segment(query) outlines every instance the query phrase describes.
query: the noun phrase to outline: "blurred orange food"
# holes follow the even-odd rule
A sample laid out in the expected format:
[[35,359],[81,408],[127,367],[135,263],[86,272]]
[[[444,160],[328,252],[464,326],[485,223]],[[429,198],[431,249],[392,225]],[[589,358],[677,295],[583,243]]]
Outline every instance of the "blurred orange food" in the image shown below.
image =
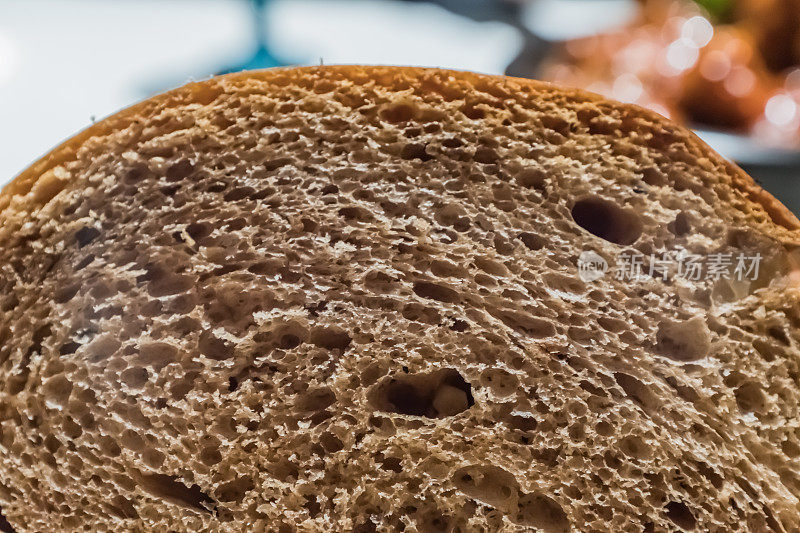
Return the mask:
[[709,43],[700,50],[696,64],[685,73],[677,102],[692,122],[733,130],[749,130],[761,116],[771,93],[779,89],[780,79],[768,71],[760,55],[756,54],[750,35],[735,27],[718,27]]
[[756,133],[760,140],[774,144],[800,144],[800,71],[796,68],[800,63],[800,0],[743,0],[731,3],[726,13],[726,23],[714,25],[712,16],[690,0],[642,0],[639,16],[631,25],[614,32],[566,42],[544,65],[544,77],[558,83],[584,88],[618,100],[639,104],[682,122],[744,133]]
[[773,71],[778,72],[800,64],[800,0],[738,0],[733,7],[733,14],[735,23],[752,36],[757,48],[767,67]]

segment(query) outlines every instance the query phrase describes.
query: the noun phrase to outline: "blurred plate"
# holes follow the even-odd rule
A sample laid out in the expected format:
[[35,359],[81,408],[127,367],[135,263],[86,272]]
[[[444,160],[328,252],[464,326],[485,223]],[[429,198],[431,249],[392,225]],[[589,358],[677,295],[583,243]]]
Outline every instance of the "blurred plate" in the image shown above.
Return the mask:
[[773,146],[760,143],[752,137],[744,135],[700,128],[693,131],[716,151],[725,157],[743,166],[778,167],[800,167],[800,150]]
[[521,25],[534,35],[549,41],[565,41],[605,32],[623,26],[637,15],[639,8],[635,0],[537,0],[524,2],[520,16]]

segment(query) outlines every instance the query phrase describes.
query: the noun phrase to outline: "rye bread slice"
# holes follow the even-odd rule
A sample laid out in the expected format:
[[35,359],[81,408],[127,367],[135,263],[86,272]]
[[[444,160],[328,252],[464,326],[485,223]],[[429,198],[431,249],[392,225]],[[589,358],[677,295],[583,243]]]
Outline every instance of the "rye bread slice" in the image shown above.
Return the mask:
[[[0,194],[0,507],[15,531],[545,531],[796,531],[800,522],[800,295],[795,267],[800,224],[782,205],[688,131],[649,111],[533,81],[432,69],[344,66],[253,71],[194,83],[131,107],[75,136],[22,173]],[[649,274],[649,266],[665,253],[760,257],[759,272],[744,279]],[[608,266],[606,274],[590,280],[577,269],[583,253]],[[643,276],[632,279],[616,275],[630,256],[644,257]]]

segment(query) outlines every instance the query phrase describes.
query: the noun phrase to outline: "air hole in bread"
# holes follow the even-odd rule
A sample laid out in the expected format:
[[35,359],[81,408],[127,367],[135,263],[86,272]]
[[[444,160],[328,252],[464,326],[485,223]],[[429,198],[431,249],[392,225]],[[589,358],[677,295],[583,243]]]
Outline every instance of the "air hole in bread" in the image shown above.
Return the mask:
[[219,440],[214,436],[209,436],[209,439],[204,439],[207,443],[201,450],[199,455],[201,462],[207,466],[212,466],[222,461],[222,455],[219,449],[220,444]]
[[428,154],[426,150],[427,146],[425,144],[415,143],[408,143],[402,149],[400,155],[403,159],[409,160],[413,160],[415,159],[423,161],[429,161],[434,158],[432,155]]
[[337,349],[343,351],[349,347],[352,341],[351,337],[344,329],[334,326],[319,326],[314,328],[310,332],[309,339],[311,343],[319,347],[331,350]]
[[767,362],[771,362],[775,360],[776,354],[781,351],[778,347],[774,346],[770,343],[761,339],[754,339],[753,342],[753,346],[757,353]]
[[194,165],[187,159],[181,159],[170,166],[166,172],[166,177],[168,181],[178,181],[188,177],[194,172]]
[[198,373],[187,373],[187,374],[173,381],[169,387],[170,396],[175,400],[183,400],[194,387],[194,383]]
[[295,348],[299,346],[302,342],[300,338],[296,335],[288,333],[281,336],[278,342],[278,347],[286,350]]
[[518,235],[519,240],[529,249],[534,251],[540,249],[544,247],[546,243],[545,239],[538,235],[531,233],[527,232],[523,232]]
[[0,510],[0,532],[5,533],[16,533],[15,529],[7,520],[4,514]]
[[321,506],[317,500],[316,496],[310,495],[304,495],[306,502],[302,505],[308,512],[309,516],[313,519],[318,515],[321,510]]
[[[171,363],[179,360],[179,353],[178,349],[171,345],[163,342],[148,342],[141,345],[137,359],[137,362],[145,366],[150,366],[158,371],[167,365]],[[107,343],[112,341],[104,341],[102,344],[98,343],[97,348],[100,349]],[[107,352],[114,348],[114,344],[110,344],[108,349],[102,352]]]
[[326,432],[321,433],[319,441],[326,453],[335,453],[344,449],[345,445],[337,436],[327,430]]
[[789,338],[784,329],[780,326],[775,325],[767,328],[767,334],[771,337],[776,340],[781,344],[785,346],[789,346],[790,342]]
[[237,187],[227,192],[223,197],[225,201],[229,202],[233,202],[241,200],[247,198],[256,192],[253,187],[245,186]]
[[717,490],[721,489],[724,483],[724,479],[712,468],[706,463],[701,461],[697,463],[698,472],[704,477],[709,480],[712,484]]
[[526,432],[534,431],[538,425],[538,421],[531,413],[513,412],[503,419],[511,428],[521,431]]
[[460,301],[460,296],[459,292],[449,287],[440,284],[424,281],[418,281],[414,283],[413,288],[414,293],[421,297],[447,303],[456,303]]
[[140,434],[131,429],[125,429],[118,437],[120,445],[135,452],[140,452],[145,449],[146,443]]
[[396,280],[391,276],[385,272],[375,269],[373,269],[366,272],[363,279],[366,287],[370,290],[377,293],[384,293],[392,291],[396,286]]
[[93,254],[86,254],[75,266],[75,270],[78,271],[82,270],[90,265],[97,257]]
[[241,477],[222,484],[216,489],[214,493],[218,500],[224,502],[236,502],[240,501],[244,498],[245,494],[254,488],[254,483],[250,478],[244,477]]
[[423,130],[421,127],[415,125],[405,128],[403,131],[403,135],[408,138],[414,138],[418,137],[422,134]]
[[458,332],[464,332],[469,330],[469,323],[463,320],[457,319],[453,319],[453,323],[450,327],[451,330]]
[[463,141],[457,137],[450,137],[441,141],[441,146],[448,148],[458,148],[464,145]]
[[791,440],[786,440],[781,443],[781,448],[784,453],[791,458],[795,458],[800,456],[800,444]]
[[147,383],[149,376],[147,369],[139,367],[134,367],[124,370],[120,375],[120,381],[132,389],[140,389]]
[[545,495],[537,493],[530,494],[522,494],[519,498],[517,506],[517,512],[514,518],[516,523],[525,526],[531,526],[536,528],[543,533],[567,533],[570,529],[570,523],[566,514],[560,504],[551,498]]
[[469,497],[494,507],[502,509],[508,508],[517,499],[519,488],[517,480],[511,473],[499,467],[491,465],[471,465],[458,470],[453,474],[452,478],[457,489]]
[[543,169],[534,167],[529,167],[520,170],[515,176],[515,179],[518,184],[526,188],[543,189],[544,187],[547,175]]
[[86,246],[96,239],[100,235],[100,231],[93,227],[86,226],[77,231],[75,237],[80,249]]
[[346,206],[339,209],[339,215],[347,220],[360,221],[369,221],[372,217],[371,213],[367,210],[359,206]]
[[156,298],[178,294],[185,292],[194,286],[195,282],[194,276],[186,275],[170,271],[164,266],[157,264],[149,264],[146,269],[147,273],[137,278],[137,281],[148,281],[148,293],[152,296]]
[[647,459],[651,453],[651,448],[640,436],[630,435],[620,439],[619,445],[622,452],[629,457],[637,459]]
[[272,345],[284,350],[290,350],[296,348],[308,340],[309,336],[309,330],[304,324],[296,320],[289,320],[285,322],[279,322],[271,325],[268,331],[262,332],[256,335],[256,339],[260,342],[268,342]]
[[688,234],[691,230],[691,220],[689,215],[684,212],[679,212],[676,216],[674,220],[667,225],[667,229],[675,235],[679,237]]
[[332,405],[336,402],[336,395],[328,386],[312,388],[300,395],[295,405],[300,412],[307,413],[321,411]]
[[761,386],[755,382],[750,381],[742,384],[737,387],[734,394],[738,407],[744,412],[749,413],[762,414],[766,412],[767,404],[767,398]]
[[[275,194],[276,190],[271,187],[263,187],[250,195],[249,198],[254,201],[263,200]],[[270,206],[275,201],[272,199],[268,202],[265,203]]]
[[699,360],[707,356],[711,345],[710,331],[703,317],[698,316],[688,320],[680,321],[665,320],[659,324],[656,336],[655,351],[661,355],[678,362],[687,362]]
[[564,295],[573,294],[582,294],[586,288],[585,284],[576,276],[569,276],[555,272],[549,272],[543,275],[543,280],[547,286]]
[[276,259],[269,259],[271,260],[258,261],[247,268],[248,272],[259,275],[276,275],[281,267],[281,262]]
[[198,349],[200,353],[213,360],[222,360],[234,357],[234,348],[231,343],[217,337],[212,333],[208,331],[204,331],[200,336],[198,343]]
[[436,508],[422,511],[418,514],[422,515],[417,519],[416,524],[420,533],[438,533],[457,530],[458,528],[451,525],[452,518]]
[[676,525],[686,531],[691,531],[695,529],[696,525],[696,519],[687,505],[682,502],[671,501],[665,506],[665,510],[667,518]]
[[412,119],[416,114],[415,108],[410,105],[403,103],[400,103],[392,105],[386,107],[379,112],[380,118],[385,121],[394,124],[406,122]]
[[209,236],[214,231],[214,227],[208,222],[191,222],[186,228],[186,233],[195,241],[199,241],[199,240]]
[[[453,277],[465,279],[469,277],[469,271],[465,268],[461,266],[444,259],[433,259],[430,266],[430,270],[433,275],[439,277]],[[425,292],[425,288],[421,286],[421,290]]]
[[402,459],[397,457],[393,457],[379,457],[375,460],[380,464],[382,469],[393,472],[398,473],[403,471],[402,463]]
[[651,413],[658,408],[660,404],[658,397],[651,389],[650,387],[632,375],[620,372],[615,372],[614,378],[619,386],[622,388],[626,395],[643,408],[645,412]]
[[464,104],[461,108],[462,113],[468,118],[474,120],[479,120],[485,117],[487,113],[482,109],[475,106],[478,104],[469,102]]
[[80,288],[80,284],[76,283],[59,288],[54,294],[53,298],[56,303],[61,303],[61,304],[69,302],[78,292]]
[[511,328],[518,330],[532,337],[539,338],[549,337],[556,333],[555,327],[550,321],[533,316],[525,312],[511,309],[498,309],[500,310],[489,309],[489,312]]
[[412,302],[403,306],[402,313],[403,317],[409,320],[434,325],[439,324],[442,319],[438,310],[432,307],[428,307],[416,302]]
[[499,157],[497,153],[493,148],[486,146],[481,146],[476,149],[474,156],[474,160],[479,163],[489,164],[493,164],[497,161]]
[[181,189],[181,185],[177,184],[178,185],[173,185],[165,187],[162,187],[160,190],[163,195],[171,198],[175,196],[177,192]]
[[597,323],[604,329],[610,332],[617,333],[625,330],[628,325],[625,321],[616,318],[610,317],[601,317],[603,316],[597,318]]
[[43,385],[43,391],[46,399],[46,403],[51,407],[62,409],[66,406],[73,388],[72,384],[63,374],[59,374],[45,381]]
[[667,176],[662,173],[658,168],[654,167],[647,167],[642,170],[643,177],[643,181],[647,184],[651,186],[659,187],[667,185],[669,182]]
[[587,392],[593,395],[604,398],[608,396],[607,392],[603,389],[594,384],[587,380],[582,380],[578,383],[580,387]]
[[215,509],[216,505],[213,499],[203,492],[201,488],[195,484],[190,487],[180,481],[177,477],[160,474],[142,474],[139,480],[140,487],[152,496],[187,509],[208,513],[212,513]]
[[474,261],[477,267],[487,273],[496,276],[503,276],[508,275],[509,272],[507,267],[503,263],[484,257],[476,257]]
[[[112,499],[112,503],[108,503],[107,508],[114,514],[122,520],[131,519],[139,519],[139,515],[132,501],[120,495]],[[4,531],[1,527],[0,531]]]
[[588,197],[576,201],[571,211],[573,219],[581,228],[596,236],[613,243],[620,245],[631,245],[640,237],[643,228],[642,223],[638,216],[630,210],[624,209],[608,200],[597,197]]
[[229,186],[225,182],[216,180],[218,181],[210,181],[206,187],[206,191],[210,193],[219,193],[225,190]]
[[444,205],[438,209],[435,215],[436,221],[443,225],[452,227],[457,231],[462,232],[467,231],[470,227],[470,219],[465,216],[466,212],[462,206],[452,203]]
[[281,157],[279,158],[272,159],[264,162],[264,168],[268,171],[273,171],[290,164],[295,162],[295,160],[291,158],[285,157]]
[[372,406],[379,411],[431,418],[442,418],[455,415],[468,409],[475,403],[471,390],[471,386],[455,369],[445,369],[430,373],[408,374],[396,374],[385,378],[369,391],[368,398]]
[[338,194],[339,190],[338,186],[334,184],[329,183],[325,185],[324,185],[320,191],[321,195],[333,195]]
[[319,224],[315,221],[307,217],[303,217],[300,219],[301,225],[302,223],[303,232],[310,233],[315,233],[319,228]]
[[131,166],[131,168],[126,171],[123,177],[123,182],[130,184],[136,184],[146,178],[150,177],[152,173],[146,164],[140,163],[136,163]]
[[145,465],[153,469],[157,469],[162,466],[166,458],[165,454],[155,449],[147,448],[142,452],[141,457],[142,460]]
[[59,355],[69,355],[75,353],[81,346],[81,344],[71,341],[62,345],[59,349]]

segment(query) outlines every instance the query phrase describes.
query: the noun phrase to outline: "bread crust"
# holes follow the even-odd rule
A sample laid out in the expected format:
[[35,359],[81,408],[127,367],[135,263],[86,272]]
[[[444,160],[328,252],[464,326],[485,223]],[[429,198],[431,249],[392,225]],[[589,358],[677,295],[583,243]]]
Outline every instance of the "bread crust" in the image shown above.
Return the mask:
[[800,220],[776,198],[756,183],[750,176],[734,163],[722,157],[690,130],[674,124],[654,111],[632,104],[611,101],[597,94],[582,90],[561,87],[542,81],[504,76],[479,74],[467,71],[413,67],[367,66],[355,65],[328,65],[324,66],[285,67],[233,73],[197,82],[192,82],[126,108],[90,126],[53,149],[22,172],[0,191],[0,211],[4,210],[15,196],[27,194],[42,175],[55,167],[73,159],[80,146],[90,138],[104,135],[126,127],[146,111],[164,105],[203,102],[213,94],[223,91],[226,85],[249,79],[267,80],[278,77],[285,77],[289,80],[311,79],[323,75],[331,75],[358,80],[362,80],[377,76],[391,76],[397,72],[415,79],[434,72],[469,82],[486,81],[507,87],[522,86],[546,93],[558,93],[574,101],[600,102],[623,113],[637,115],[655,123],[668,124],[682,140],[699,150],[702,156],[715,163],[725,165],[735,187],[744,192],[751,201],[761,206],[777,224],[793,231],[800,229]]

